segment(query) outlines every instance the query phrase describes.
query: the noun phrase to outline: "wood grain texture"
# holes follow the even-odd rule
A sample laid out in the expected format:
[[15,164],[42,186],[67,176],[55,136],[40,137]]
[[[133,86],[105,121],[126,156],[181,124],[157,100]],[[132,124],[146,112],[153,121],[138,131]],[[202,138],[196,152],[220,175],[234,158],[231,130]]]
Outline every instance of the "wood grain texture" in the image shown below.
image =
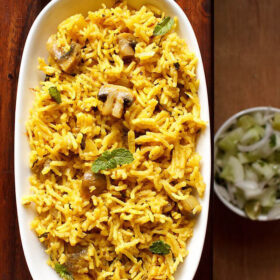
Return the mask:
[[[0,222],[1,226],[0,235],[0,280],[27,280],[32,279],[28,270],[22,250],[17,221],[14,188],[14,178],[13,161],[14,153],[13,148],[15,103],[16,99],[17,80],[22,52],[28,32],[32,24],[36,17],[42,9],[49,1],[45,0],[27,0],[23,1],[13,0],[0,0],[0,78],[1,82],[0,105],[0,115],[1,119],[0,126],[1,135],[0,140],[0,153],[1,157],[0,164]],[[201,49],[209,90],[211,90],[211,83],[212,79],[211,72],[211,21],[210,0],[180,0],[179,3],[184,9],[188,16],[195,30]],[[208,240],[199,270],[196,279],[209,279],[209,275],[211,268],[211,236],[208,234]]]
[[[279,28],[280,24],[279,10],[280,6],[280,1],[268,0],[216,0],[215,5],[215,19],[214,28],[215,38],[214,42],[215,66],[215,131],[231,115],[245,108],[267,105],[276,107],[280,107],[280,70],[279,66],[280,58],[279,46],[280,40]],[[246,280],[271,280],[280,279],[280,268],[279,264],[280,254],[280,245],[279,241],[280,223],[276,222],[261,223],[248,221],[235,215],[225,208],[215,196],[214,203],[213,239],[214,255],[214,280],[235,280],[239,279]]]
[[18,229],[15,200],[14,187],[13,160],[13,155],[14,118],[17,83],[17,79],[22,51],[27,34],[30,27],[36,16],[46,3],[46,1],[20,1],[12,0],[8,1],[0,0],[0,7],[0,70],[1,89],[0,100],[0,119],[1,117],[0,128],[1,133],[0,140],[0,153],[1,157],[0,164],[0,222],[1,226],[0,235],[0,280],[31,279],[29,272],[27,268],[22,250]]

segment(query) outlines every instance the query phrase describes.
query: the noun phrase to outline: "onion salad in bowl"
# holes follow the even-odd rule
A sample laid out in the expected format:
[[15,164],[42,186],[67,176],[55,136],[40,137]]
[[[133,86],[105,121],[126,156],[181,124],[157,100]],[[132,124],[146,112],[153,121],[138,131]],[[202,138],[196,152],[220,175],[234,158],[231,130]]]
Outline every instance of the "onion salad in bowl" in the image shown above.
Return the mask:
[[243,111],[235,115],[231,118],[220,128],[215,137],[215,191],[219,198],[233,211],[242,216],[246,216],[253,220],[272,220],[280,218],[280,110],[268,107],[259,107]]

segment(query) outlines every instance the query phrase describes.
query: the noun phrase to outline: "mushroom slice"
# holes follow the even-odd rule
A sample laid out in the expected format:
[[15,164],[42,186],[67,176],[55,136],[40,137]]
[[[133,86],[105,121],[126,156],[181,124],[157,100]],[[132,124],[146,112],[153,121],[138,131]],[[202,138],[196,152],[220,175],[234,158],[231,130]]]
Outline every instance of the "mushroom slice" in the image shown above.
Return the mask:
[[69,51],[65,52],[61,48],[57,46],[56,37],[56,35],[52,34],[49,38],[47,42],[47,48],[50,54],[53,58],[58,64],[62,70],[63,71],[69,74],[72,74],[75,68],[80,61],[81,56],[81,47],[79,43],[73,42],[71,43]]
[[75,273],[80,269],[80,268],[85,267],[88,265],[87,261],[83,258],[87,253],[88,249],[89,248],[78,245],[77,245],[73,247],[69,245],[65,248],[67,248],[67,251],[66,255],[67,259],[65,263],[65,265],[70,272]]
[[201,208],[201,207],[196,197],[192,195],[189,195],[185,200],[178,202],[178,206],[183,215],[188,215],[192,214],[194,215],[200,212]]
[[108,84],[101,87],[98,94],[98,98],[104,102],[106,102],[105,103],[102,110],[102,114],[105,115],[111,115],[117,118],[121,118],[123,113],[124,108],[125,106],[129,107],[133,102],[134,101],[134,97],[131,90],[128,88],[122,86],[116,85],[112,85]]
[[[94,174],[90,171],[86,171],[88,172],[85,172],[82,181],[82,190],[84,195],[88,197],[92,194],[93,195],[99,195],[103,192],[104,192],[107,186],[106,177],[105,175],[101,174]],[[89,188],[93,186],[95,186],[95,190],[91,192],[90,192]]]
[[124,58],[130,58],[134,56],[135,51],[135,47],[137,43],[137,42],[134,36],[130,33],[122,33],[118,35],[119,52],[121,57]]

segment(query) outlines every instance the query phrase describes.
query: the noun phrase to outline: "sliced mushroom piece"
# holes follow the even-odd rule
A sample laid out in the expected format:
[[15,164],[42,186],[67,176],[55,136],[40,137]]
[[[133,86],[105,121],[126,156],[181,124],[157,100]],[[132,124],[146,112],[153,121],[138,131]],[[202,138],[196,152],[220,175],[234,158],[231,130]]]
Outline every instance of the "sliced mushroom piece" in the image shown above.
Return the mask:
[[[106,176],[102,174],[94,174],[90,171],[86,171],[88,172],[85,172],[82,181],[82,190],[84,195],[88,197],[91,195],[99,195],[106,190],[107,184],[106,180]],[[95,190],[91,192],[89,188],[93,186],[95,186]]]
[[190,214],[194,215],[200,212],[200,205],[196,197],[192,195],[189,195],[186,199],[179,202],[178,201],[178,206],[182,214],[186,215],[190,215]]
[[98,94],[98,98],[104,102],[105,102],[102,110],[102,114],[105,115],[111,115],[117,118],[121,118],[123,113],[124,107],[128,107],[133,103],[134,99],[134,97],[131,90],[128,88],[122,86],[116,85],[112,85],[108,84],[101,87]]
[[124,58],[130,58],[134,56],[135,52],[135,47],[137,43],[137,42],[134,36],[130,33],[122,33],[118,35],[119,52],[121,57]]
[[65,263],[65,265],[70,272],[74,273],[78,271],[79,269],[88,265],[87,261],[83,258],[87,253],[88,249],[87,247],[82,247],[84,246],[77,245],[73,247],[69,245],[68,247],[67,245],[67,250],[68,252],[66,254],[67,259]]
[[49,38],[47,42],[47,48],[50,54],[53,58],[58,64],[60,66],[61,70],[71,75],[74,71],[81,58],[81,47],[79,43],[73,42],[71,43],[70,48],[67,52],[63,51],[62,48],[58,47],[57,44],[56,39],[56,35],[52,34]]

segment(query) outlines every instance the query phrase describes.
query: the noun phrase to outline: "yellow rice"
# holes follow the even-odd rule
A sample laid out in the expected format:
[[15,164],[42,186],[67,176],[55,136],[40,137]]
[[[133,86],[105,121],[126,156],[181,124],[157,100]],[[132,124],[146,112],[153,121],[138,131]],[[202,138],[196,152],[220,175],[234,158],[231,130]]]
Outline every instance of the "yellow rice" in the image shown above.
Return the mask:
[[[82,63],[79,67],[79,74],[73,76],[63,73],[51,57],[47,63],[43,59],[39,59],[39,69],[52,77],[34,89],[35,101],[26,125],[31,150],[30,157],[30,166],[32,173],[30,180],[31,194],[23,198],[23,203],[27,205],[34,204],[37,214],[31,226],[45,247],[52,267],[57,263],[64,264],[67,260],[66,247],[80,245],[87,247],[87,253],[81,256],[83,263],[73,275],[74,279],[174,279],[174,272],[187,254],[186,242],[191,238],[195,220],[181,214],[176,207],[168,214],[163,213],[162,208],[171,200],[178,201],[186,199],[191,193],[202,198],[205,187],[200,171],[199,163],[201,158],[195,151],[198,134],[205,125],[200,118],[200,107],[197,93],[199,85],[196,75],[197,57],[189,51],[185,42],[176,33],[177,18],[172,31],[163,36],[152,36],[155,25],[160,22],[165,15],[154,7],[143,6],[138,10],[131,10],[123,3],[113,8],[104,7],[97,11],[88,13],[86,18],[79,14],[66,19],[58,27],[57,35],[61,46],[68,48],[72,40],[86,46],[82,50]],[[119,147],[127,148],[133,153],[134,162],[111,170],[101,171],[107,178],[107,191],[99,196],[92,195],[89,201],[81,195],[81,186],[83,173],[90,168],[95,159],[105,151],[114,149]],[[136,98],[132,106],[126,109],[123,119],[102,116],[100,111],[104,103],[97,99],[98,90],[103,84],[112,83],[125,78],[133,83],[133,93]],[[120,57],[116,35],[124,31],[130,31],[138,40],[135,52],[136,59],[126,65]],[[148,248],[155,240],[162,240],[171,246],[171,253],[164,256],[152,254]],[[51,99],[47,89],[53,85],[61,92],[62,104],[57,104]],[[185,95],[179,95],[178,83],[185,86]],[[81,147],[83,135],[87,136],[84,151]],[[180,62],[180,72],[174,66],[175,62]],[[128,134],[122,135],[125,127]],[[200,212],[200,205],[194,211]]]

